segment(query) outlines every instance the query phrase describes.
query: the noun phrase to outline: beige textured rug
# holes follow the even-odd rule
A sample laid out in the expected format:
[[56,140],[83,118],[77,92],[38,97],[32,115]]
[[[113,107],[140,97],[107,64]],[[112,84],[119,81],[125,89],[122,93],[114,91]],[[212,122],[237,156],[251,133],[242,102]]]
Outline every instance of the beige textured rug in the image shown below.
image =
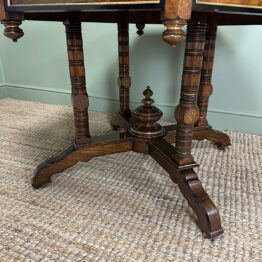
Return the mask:
[[[54,175],[52,184],[40,190],[33,190],[30,184],[32,175],[36,166],[47,158],[61,151],[68,146],[73,135],[72,112],[70,107],[49,105],[5,99],[0,101],[0,257],[1,261],[165,261],[262,261],[262,136],[232,132],[228,132],[232,140],[232,146],[224,152],[219,151],[209,141],[194,142],[193,154],[201,167],[197,170],[201,181],[220,211],[225,233],[213,242],[203,238],[194,221],[194,216],[176,185],[172,183],[167,174],[149,156],[132,152],[111,155],[94,159],[87,163],[79,163],[62,174]],[[92,134],[110,133],[109,114],[91,113],[91,126]]]

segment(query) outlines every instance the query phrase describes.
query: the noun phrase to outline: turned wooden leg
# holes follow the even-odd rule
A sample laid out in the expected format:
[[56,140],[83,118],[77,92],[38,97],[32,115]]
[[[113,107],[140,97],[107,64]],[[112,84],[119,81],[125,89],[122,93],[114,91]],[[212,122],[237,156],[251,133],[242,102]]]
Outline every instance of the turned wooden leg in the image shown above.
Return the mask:
[[131,84],[131,79],[129,75],[129,26],[128,22],[124,21],[126,22],[119,22],[118,25],[118,41],[119,63],[119,82],[120,104],[120,114],[126,118],[126,119],[130,119],[131,113],[129,106],[129,91]]
[[199,117],[199,111],[197,105],[197,101],[201,72],[203,56],[205,41],[205,34],[206,26],[203,24],[191,21],[188,25],[187,32],[187,38],[186,43],[182,81],[181,95],[179,104],[176,108],[175,113],[175,117],[177,122],[177,126],[176,143],[175,150],[176,152],[174,158],[176,163],[180,166],[190,164],[194,162],[191,153],[191,149],[193,136],[193,132],[194,124],[198,121]]
[[175,111],[175,116],[177,123],[176,144],[174,149],[165,139],[159,139],[150,143],[150,153],[169,173],[173,181],[178,184],[179,188],[191,207],[195,212],[198,218],[200,227],[206,236],[212,238],[223,233],[221,226],[220,217],[216,207],[203,188],[196,174],[193,169],[196,165],[191,154],[191,150],[193,135],[194,124],[199,120],[199,111],[197,105],[197,101],[202,64],[205,42],[205,35],[206,27],[204,23],[191,21],[188,25],[187,34],[181,92],[180,102]]
[[209,140],[215,142],[219,149],[224,149],[225,147],[230,145],[230,140],[228,135],[224,133],[214,130],[208,123],[207,118],[207,114],[209,98],[213,91],[213,87],[211,82],[212,78],[213,65],[214,61],[215,46],[217,29],[217,25],[209,25],[207,28],[205,40],[205,46],[203,60],[198,98],[198,105],[200,114],[199,120],[195,123],[195,127],[194,138],[198,140],[208,139]]
[[[72,89],[72,101],[74,113],[75,135],[75,140],[73,145],[56,158],[49,159],[38,167],[33,178],[33,187],[38,188],[47,183],[50,182],[50,177],[54,174],[60,172],[76,163],[82,159],[75,150],[79,147],[89,144],[90,142],[89,122],[88,115],[88,96],[86,90],[84,61],[83,46],[81,30],[81,22],[77,19],[71,19],[64,22],[66,29],[67,47],[68,53],[69,67]],[[86,157],[84,161],[88,161]]]
[[[193,139],[200,140],[206,139],[215,143],[218,147],[218,148],[223,150],[226,147],[230,145],[230,140],[228,135],[219,131],[215,130],[208,124],[207,117],[208,106],[209,98],[213,91],[213,87],[211,83],[212,77],[216,37],[217,27],[216,25],[208,25],[206,32],[205,41],[205,45],[203,59],[200,82],[197,104],[200,112],[199,120],[195,123],[195,127],[193,131]],[[165,128],[169,132],[166,139],[172,143],[176,142],[176,126],[169,126]]]
[[217,27],[216,25],[215,25],[211,26],[208,26],[206,32],[205,41],[205,45],[203,59],[199,89],[198,100],[197,102],[200,113],[200,115],[199,119],[195,124],[195,126],[200,127],[207,126],[208,122],[206,118],[207,117],[207,113],[209,97],[212,93],[213,91],[213,87],[211,82],[212,76],[214,56]]
[[112,128],[116,130],[121,127],[122,128],[128,129],[129,125],[129,121],[131,116],[131,111],[129,105],[129,91],[131,84],[131,79],[129,75],[129,25],[127,21],[122,21],[118,23],[118,43],[119,65],[119,80],[118,78],[119,86],[119,94],[120,108],[119,115],[113,118],[111,122]]
[[69,147],[63,152],[59,155],[55,157],[49,159],[37,167],[35,174],[32,181],[32,186],[36,189],[41,187],[46,184],[51,182],[51,178],[54,174],[59,173],[74,165],[79,161],[86,162],[90,160],[94,157],[115,153],[125,152],[132,150],[132,142],[126,138],[118,134],[114,135],[110,135],[92,138],[88,146],[80,147],[73,145]]
[[88,109],[89,103],[86,88],[85,71],[84,62],[83,43],[81,29],[81,23],[77,18],[76,20],[72,19],[64,22],[66,28],[67,48],[68,52],[69,68],[70,75],[72,88],[72,101],[74,112],[75,134],[75,143],[80,146],[87,144],[90,140],[89,124],[88,113]]

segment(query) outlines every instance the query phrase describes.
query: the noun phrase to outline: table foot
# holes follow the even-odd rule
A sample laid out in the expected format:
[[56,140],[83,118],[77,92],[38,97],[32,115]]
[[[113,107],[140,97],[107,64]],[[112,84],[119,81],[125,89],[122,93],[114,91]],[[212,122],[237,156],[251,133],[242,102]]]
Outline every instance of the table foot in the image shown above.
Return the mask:
[[174,147],[170,144],[164,139],[159,139],[148,143],[151,150],[149,150],[150,154],[169,174],[171,178],[174,183],[178,184],[181,192],[187,200],[189,205],[194,211],[198,219],[198,223],[201,230],[204,236],[212,239],[221,234],[223,234],[223,230],[221,226],[221,221],[220,216],[218,210],[204,189],[197,175],[192,168],[198,165],[194,163],[190,165],[184,166],[177,166],[173,159],[173,154],[175,151]]
[[[231,145],[229,136],[226,134],[222,132],[218,131],[214,129],[210,126],[205,126],[207,127],[194,127],[193,132],[193,139],[196,140],[202,140],[206,139],[215,143],[219,150],[224,150],[226,147]],[[165,127],[165,128],[167,132],[166,140],[170,142],[171,143],[175,143],[176,141],[176,125],[170,125]]]
[[189,206],[193,209],[197,216],[198,220],[199,226],[205,237],[213,239],[215,237],[221,234],[223,234],[223,230],[221,226],[221,221],[220,216],[218,210],[204,189],[193,168],[188,170],[180,171],[176,176],[176,180],[181,192],[187,200],[189,204]]
[[32,186],[36,189],[43,187],[42,186],[51,182],[51,176],[57,173],[61,172],[70,167],[74,165],[77,161],[78,160],[73,161],[74,158],[72,157],[75,153],[75,149],[74,145],[70,145],[65,151],[58,155],[47,160],[38,166],[33,177],[32,182]]
[[133,142],[126,138],[121,134],[115,135],[110,135],[92,138],[91,143],[84,146],[79,147],[75,145],[72,145],[63,152],[57,156],[49,159],[38,166],[32,180],[32,185],[36,190],[46,184],[51,182],[51,178],[54,174],[62,172],[67,169],[71,167],[80,161],[82,162],[86,162],[90,160],[94,157],[115,153],[125,152],[132,150]]
[[194,132],[194,139],[199,140],[201,140],[206,139],[215,143],[219,150],[224,150],[226,147],[231,145],[229,136],[226,134],[222,132],[215,130],[210,126],[206,126],[208,127],[195,127]]

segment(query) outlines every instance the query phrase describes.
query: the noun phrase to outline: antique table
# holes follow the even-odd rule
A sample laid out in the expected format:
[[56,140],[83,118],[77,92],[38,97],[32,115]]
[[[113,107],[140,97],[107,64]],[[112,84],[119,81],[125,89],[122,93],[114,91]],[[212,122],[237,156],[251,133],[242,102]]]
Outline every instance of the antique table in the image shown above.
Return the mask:
[[[75,133],[74,144],[57,157],[50,159],[38,166],[32,181],[33,188],[38,188],[51,181],[51,176],[68,168],[80,161],[88,161],[94,157],[108,154],[131,151],[149,154],[169,173],[171,178],[178,186],[197,216],[200,229],[207,238],[213,238],[223,233],[219,212],[202,186],[193,168],[198,166],[195,162],[191,153],[192,139],[207,139],[216,143],[221,150],[230,144],[229,137],[225,134],[215,131],[209,126],[206,118],[208,103],[208,99],[212,92],[211,78],[217,25],[261,24],[262,20],[260,15],[262,6],[261,0],[198,0],[194,1],[190,0],[56,0],[0,0],[0,19],[5,27],[4,34],[15,42],[24,35],[20,26],[23,20],[62,21],[66,27],[69,67],[72,89],[72,100],[74,113]],[[145,97],[142,101],[143,105],[132,112],[129,107],[129,89],[131,85],[131,80],[129,74],[129,45],[128,26],[130,22],[137,25],[139,35],[143,34],[143,28],[146,23],[162,23],[166,27],[161,38],[173,47],[185,39],[185,34],[182,29],[188,22],[185,53],[180,102],[175,111],[176,125],[163,127],[156,122],[162,117],[162,112],[151,104],[155,101],[150,97],[154,94],[148,86],[143,93]],[[120,109],[118,116],[112,121],[112,126],[116,129],[120,127],[125,130],[112,135],[90,137],[88,114],[88,96],[86,90],[83,47],[81,29],[81,22],[114,22],[118,24],[119,71]],[[175,142],[175,146],[170,145]]]

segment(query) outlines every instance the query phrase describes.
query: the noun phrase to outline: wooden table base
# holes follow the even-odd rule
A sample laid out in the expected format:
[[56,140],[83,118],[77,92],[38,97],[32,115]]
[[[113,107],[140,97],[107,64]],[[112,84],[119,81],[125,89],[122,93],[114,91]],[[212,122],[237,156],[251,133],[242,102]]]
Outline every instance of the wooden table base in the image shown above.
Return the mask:
[[[194,161],[191,151],[194,125],[197,121],[199,116],[196,104],[197,102],[198,87],[201,73],[202,59],[204,48],[205,25],[200,23],[193,23],[188,26],[184,68],[182,89],[180,101],[175,113],[178,124],[175,134],[173,126],[164,128],[157,123],[163,114],[157,107],[153,106],[152,91],[148,86],[144,92],[143,105],[134,110],[130,122],[125,119],[130,119],[129,100],[129,90],[130,80],[128,70],[127,25],[123,23],[117,27],[120,31],[119,36],[120,57],[123,57],[120,67],[120,91],[121,108],[119,116],[113,121],[115,125],[122,127],[123,131],[117,134],[95,137],[90,137],[88,114],[88,95],[86,90],[83,45],[80,20],[73,16],[65,21],[70,75],[71,79],[75,129],[76,133],[74,144],[58,156],[50,159],[39,165],[32,180],[33,188],[39,188],[50,182],[53,175],[59,173],[81,161],[86,162],[95,157],[116,153],[131,151],[148,154],[152,156],[169,174],[173,182],[178,184],[179,188],[198,218],[199,226],[204,235],[209,238],[213,238],[223,233],[220,217],[218,210],[202,186],[193,168],[198,166]],[[170,144],[176,140],[176,147]]]
[[199,166],[194,162],[183,165],[178,165],[175,158],[176,154],[175,148],[168,142],[174,133],[173,131],[169,132],[168,128],[165,129],[156,123],[163,113],[157,108],[152,106],[153,101],[151,98],[152,92],[149,87],[143,92],[146,97],[143,101],[144,105],[133,111],[133,118],[136,124],[130,124],[123,116],[119,115],[114,121],[118,120],[118,123],[125,131],[121,133],[90,138],[89,142],[83,145],[79,145],[75,143],[58,156],[50,159],[38,166],[32,181],[32,186],[36,189],[41,187],[46,184],[51,182],[51,178],[54,174],[62,172],[66,169],[73,166],[79,161],[86,162],[95,157],[116,153],[132,151],[151,155],[169,174],[172,181],[178,185],[181,191],[198,218],[199,226],[205,237],[214,239],[217,236],[223,233],[220,217],[217,209],[207,193],[206,193],[193,168]]
[[175,148],[163,138],[151,140],[139,139],[131,136],[127,133],[121,133],[119,134],[109,135],[97,137],[93,137],[88,145],[81,147],[74,145],[71,146],[58,156],[50,159],[39,165],[32,180],[32,184],[35,189],[39,188],[46,184],[51,182],[51,178],[54,174],[59,173],[74,165],[79,161],[86,162],[95,157],[105,155],[130,151],[149,154],[168,172],[172,181],[178,185],[182,193],[187,200],[189,204],[196,214],[199,222],[199,226],[205,237],[214,239],[213,238],[223,233],[219,213],[213,202],[203,188],[193,168],[197,166],[196,163],[180,168],[176,165],[173,157]]

